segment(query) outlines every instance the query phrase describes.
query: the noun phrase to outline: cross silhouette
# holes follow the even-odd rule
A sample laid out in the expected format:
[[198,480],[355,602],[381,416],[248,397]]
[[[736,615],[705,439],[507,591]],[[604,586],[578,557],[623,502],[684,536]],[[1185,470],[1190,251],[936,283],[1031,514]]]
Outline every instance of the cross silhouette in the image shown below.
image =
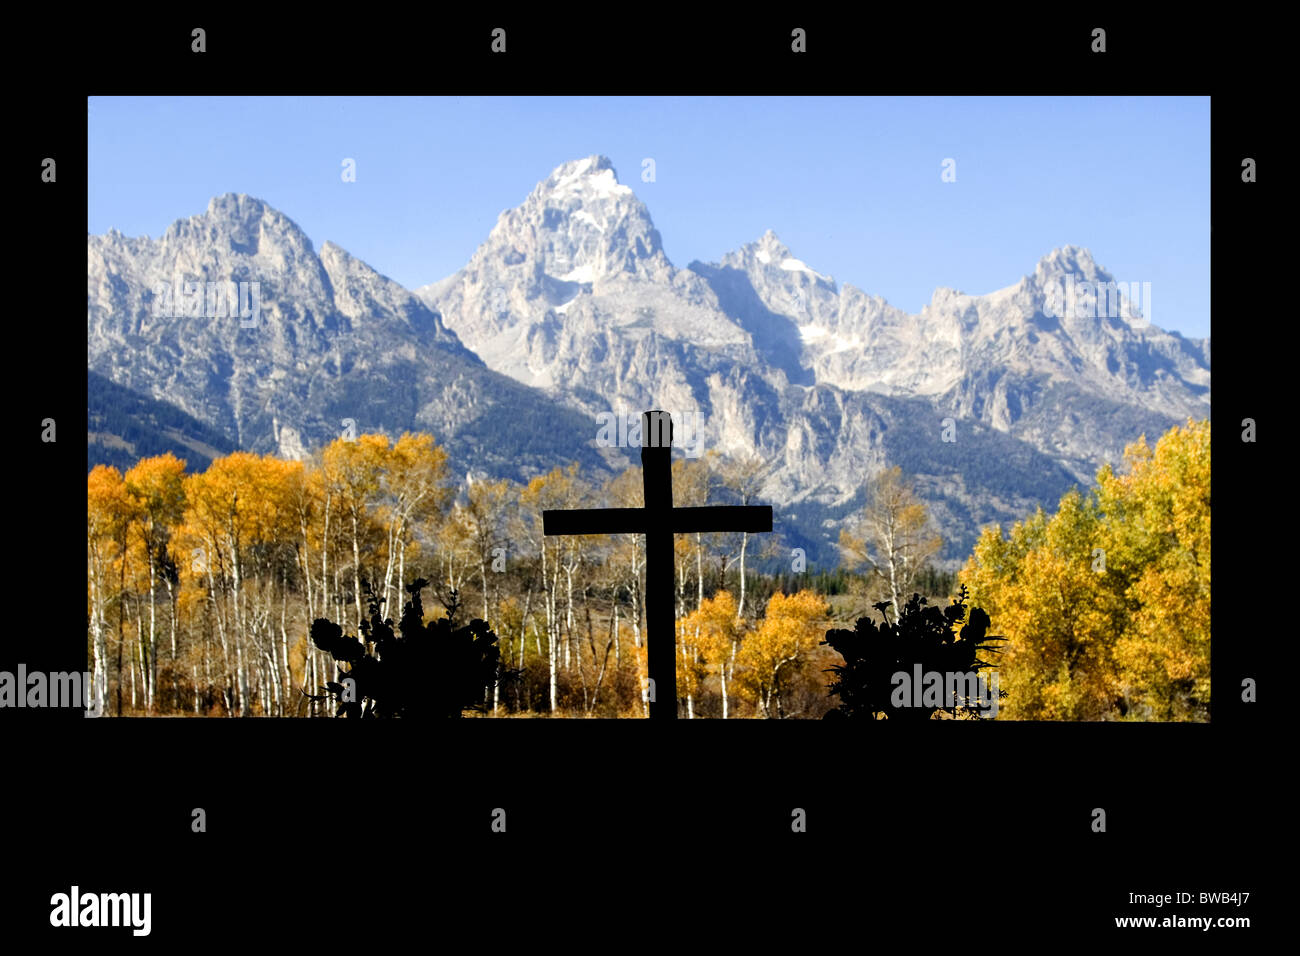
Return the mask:
[[673,507],[671,473],[672,420],[668,412],[652,409],[642,414],[642,449],[644,507],[543,511],[543,535],[636,533],[646,535],[646,585],[645,596],[647,653],[650,684],[650,719],[677,719],[673,534],[704,532],[771,532],[773,508],[766,506]]

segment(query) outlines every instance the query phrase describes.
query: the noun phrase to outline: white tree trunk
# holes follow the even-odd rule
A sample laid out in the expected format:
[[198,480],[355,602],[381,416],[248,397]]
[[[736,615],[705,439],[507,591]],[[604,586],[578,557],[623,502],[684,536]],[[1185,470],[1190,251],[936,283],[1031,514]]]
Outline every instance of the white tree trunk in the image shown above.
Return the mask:
[[149,635],[149,677],[147,691],[147,701],[149,713],[153,712],[156,693],[157,669],[156,625],[156,576],[154,556],[150,549],[149,561],[150,596]]
[[697,603],[697,610],[701,607],[704,597],[704,590],[702,570],[702,534],[697,531],[697,582],[698,586]]
[[360,626],[363,619],[363,612],[360,594],[359,561],[359,533],[358,516],[354,507],[352,514],[352,549],[354,561],[353,567],[354,585],[354,595],[357,618],[358,637],[364,640],[360,633]]
[[740,573],[739,594],[737,621],[743,616],[746,592],[745,565],[746,567],[747,532],[742,532],[742,545],[740,553],[740,565],[739,569]]
[[544,540],[541,547],[542,561],[542,578],[547,626],[549,699],[549,710],[553,715],[557,708],[557,692],[556,673],[557,661],[555,645],[554,618],[554,587],[547,579],[547,548]]
[[394,619],[399,623],[405,600],[402,596],[405,592],[405,574],[404,570],[405,554],[405,541],[403,537],[399,544],[398,586],[397,587],[399,603],[398,612]]
[[101,715],[107,714],[107,663],[106,626],[103,618],[102,583],[96,572],[92,577],[91,586],[92,608],[92,630],[94,711]]
[[728,698],[726,680],[726,675],[727,661],[721,661],[719,670],[721,686],[722,708],[722,719],[728,719]]

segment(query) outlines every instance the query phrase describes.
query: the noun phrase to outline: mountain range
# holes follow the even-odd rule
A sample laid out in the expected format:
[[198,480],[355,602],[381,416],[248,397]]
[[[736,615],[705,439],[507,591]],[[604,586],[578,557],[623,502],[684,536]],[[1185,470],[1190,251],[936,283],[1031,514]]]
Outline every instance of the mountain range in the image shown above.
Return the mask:
[[[1158,329],[1128,299],[1102,317],[1053,307],[1053,290],[1069,279],[1083,289],[1115,281],[1086,250],[1070,246],[1052,251],[1012,285],[980,296],[940,287],[920,313],[910,314],[804,263],[771,232],[712,263],[672,264],[647,209],[604,156],[593,156],[560,165],[516,207],[506,210],[462,270],[411,292],[328,241],[318,250],[290,218],[260,200],[234,193],[212,199],[205,213],[174,223],[160,239],[88,235],[88,369],[108,381],[183,412],[235,447],[299,459],[340,434],[344,418],[364,430],[429,430],[448,448],[455,470],[523,479],[575,459],[595,477],[633,462],[626,449],[600,447],[596,417],[659,408],[699,418],[702,448],[764,460],[762,496],[775,505],[787,545],[806,547],[810,564],[833,564],[839,524],[862,500],[863,479],[894,463],[912,475],[947,543],[943,563],[952,567],[967,555],[981,524],[1017,520],[1040,504],[1050,509],[1071,484],[1085,485],[1143,432],[1151,441],[1177,422],[1210,415],[1210,342]],[[212,298],[165,296],[164,289],[185,281],[257,283],[256,323],[212,310]]]

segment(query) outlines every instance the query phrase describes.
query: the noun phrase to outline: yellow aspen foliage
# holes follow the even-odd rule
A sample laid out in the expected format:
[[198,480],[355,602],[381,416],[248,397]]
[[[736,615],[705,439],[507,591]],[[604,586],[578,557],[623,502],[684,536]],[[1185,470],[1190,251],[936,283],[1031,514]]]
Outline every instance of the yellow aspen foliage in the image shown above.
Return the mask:
[[184,479],[186,507],[178,538],[182,578],[201,582],[211,573],[218,581],[228,576],[236,588],[254,572],[267,570],[276,550],[299,533],[298,518],[294,498],[295,476],[302,471],[302,464],[245,452],[239,452],[214,460],[205,472]]
[[728,592],[720,591],[712,597],[704,600],[697,609],[678,621],[681,646],[688,649],[687,661],[678,661],[678,674],[679,692],[697,695],[711,667],[718,669],[725,687],[725,668],[730,662],[734,643],[738,633],[735,598]]
[[728,714],[728,682],[743,624],[738,618],[736,598],[729,592],[721,591],[700,603],[699,608],[685,617],[679,625],[682,633],[691,637],[699,656],[693,692],[698,693],[698,685],[707,675],[711,668],[718,677],[724,716]]
[[170,453],[143,459],[126,472],[123,478],[126,491],[135,501],[139,516],[138,540],[147,561],[158,561],[166,545],[171,527],[179,523],[184,511],[184,494],[185,462]]
[[1006,538],[996,525],[985,529],[959,579],[970,587],[972,603],[986,609],[1008,640],[1000,659],[1000,687],[1009,694],[1002,704],[1001,718],[1077,720],[1130,719],[1199,720],[1208,719],[1210,595],[1209,422],[1190,423],[1163,436],[1152,451],[1143,439],[1125,449],[1126,472],[1117,476],[1108,465],[1097,474],[1097,489],[1087,495],[1071,490],[1050,518],[1041,511],[1013,527]]
[[1098,476],[1100,505],[1112,516],[1106,550],[1119,561],[1128,584],[1124,595],[1133,618],[1115,649],[1121,687],[1129,706],[1148,719],[1206,719],[1210,690],[1209,653],[1210,637],[1210,424],[1189,422],[1185,427],[1175,428],[1161,437],[1152,451],[1143,440],[1126,449],[1127,474],[1115,475],[1105,468]]
[[114,555],[114,548],[105,546],[111,542],[124,540],[126,528],[135,516],[138,505],[128,492],[121,473],[112,466],[96,465],[88,475],[88,514],[87,518],[88,534],[88,546],[92,552],[92,556],[106,561]]
[[678,635],[676,673],[677,692],[679,697],[698,697],[708,672],[698,644],[697,632],[693,627],[688,630],[684,620],[678,620],[677,625]]
[[783,716],[781,694],[795,670],[812,655],[825,634],[830,607],[823,596],[806,589],[789,597],[778,591],[769,601],[763,621],[754,632],[745,638],[737,655],[736,682],[741,693],[754,702],[762,716]]
[[106,605],[116,598],[119,589],[116,583],[126,578],[127,569],[120,567],[121,563],[128,560],[128,547],[131,528],[139,517],[139,502],[129,492],[122,474],[115,467],[96,465],[88,475],[88,511],[87,515],[88,579],[91,613],[102,618]]
[[414,526],[441,515],[452,496],[452,490],[447,484],[447,451],[435,444],[432,435],[407,433],[402,435],[392,447],[373,445],[374,455],[382,465],[380,486],[383,502],[376,510],[385,535],[385,564],[383,587],[385,614],[398,620],[403,602],[401,588],[407,561],[418,547],[414,539]]
[[738,638],[740,625],[736,616],[736,598],[727,591],[720,591],[710,598],[706,598],[697,610],[686,616],[681,623],[681,630],[698,636],[693,638],[705,662],[714,665],[730,660],[734,643]]

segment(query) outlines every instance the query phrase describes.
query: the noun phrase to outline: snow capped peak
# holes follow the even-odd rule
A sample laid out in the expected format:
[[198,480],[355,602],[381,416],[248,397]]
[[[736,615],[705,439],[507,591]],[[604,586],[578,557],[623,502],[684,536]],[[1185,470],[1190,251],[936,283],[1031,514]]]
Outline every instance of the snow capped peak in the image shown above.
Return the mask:
[[[670,282],[673,270],[645,205],[628,186],[620,184],[610,158],[598,154],[562,163],[537,185],[520,205],[504,211],[464,272],[464,276],[440,288],[428,301],[448,301],[445,311],[478,315],[492,335],[510,333],[524,318],[523,311],[503,309],[494,301],[495,291],[522,283],[530,287],[523,297],[531,297],[538,305],[537,319],[553,308],[561,316],[577,289],[567,285],[586,287],[582,294],[605,294],[609,282],[625,278]],[[502,341],[501,348],[514,348],[519,343]]]
[[810,267],[803,261],[793,256],[790,250],[781,241],[772,230],[768,229],[757,241],[747,244],[741,252],[752,251],[754,258],[764,266],[778,268],[787,272],[798,272],[806,274],[813,279],[833,284],[834,280],[829,276],[820,273]]
[[602,154],[593,154],[584,158],[569,160],[556,167],[551,174],[552,178],[583,174],[589,172],[594,175],[606,169],[613,170],[612,159]]
[[613,198],[632,195],[632,189],[619,183],[616,172],[610,159],[602,155],[594,155],[581,159],[567,162],[556,168],[538,188],[558,198]]
[[753,249],[755,258],[764,265],[779,264],[791,258],[790,250],[784,245],[772,230],[768,228],[758,240],[747,245],[745,249]]

